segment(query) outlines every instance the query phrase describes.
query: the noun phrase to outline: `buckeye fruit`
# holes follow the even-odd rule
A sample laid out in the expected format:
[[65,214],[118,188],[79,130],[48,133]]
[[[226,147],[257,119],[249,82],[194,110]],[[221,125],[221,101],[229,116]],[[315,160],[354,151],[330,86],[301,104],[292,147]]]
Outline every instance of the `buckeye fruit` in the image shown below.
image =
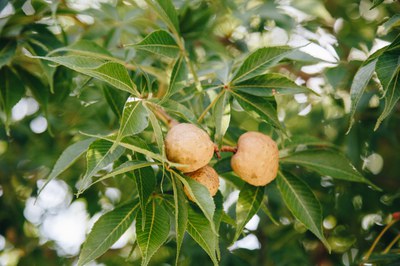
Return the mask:
[[[189,173],[185,173],[185,176],[186,175],[200,183],[206,187],[209,191],[211,196],[213,196],[217,193],[219,186],[219,178],[217,172],[211,167],[207,165],[193,172]],[[188,191],[186,187],[184,187],[184,191],[188,198],[193,201],[193,200]]]
[[214,144],[206,132],[194,125],[187,123],[181,123],[172,127],[167,134],[165,140],[165,147],[167,158],[172,162],[183,165],[175,168],[185,173],[195,171],[204,166],[207,165],[213,156],[214,152]]
[[263,186],[269,183],[276,178],[279,164],[279,151],[276,143],[268,136],[258,132],[247,132],[239,137],[237,151],[232,157],[231,162],[231,166],[233,170],[241,179],[250,184],[256,186]]

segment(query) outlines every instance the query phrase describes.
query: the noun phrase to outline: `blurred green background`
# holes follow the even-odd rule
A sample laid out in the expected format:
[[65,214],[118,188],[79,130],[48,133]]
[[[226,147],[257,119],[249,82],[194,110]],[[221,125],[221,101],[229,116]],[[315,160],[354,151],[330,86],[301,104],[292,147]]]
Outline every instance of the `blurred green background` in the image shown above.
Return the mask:
[[[286,62],[276,69],[315,91],[319,96],[301,94],[276,98],[279,105],[278,113],[293,138],[300,136],[313,136],[337,145],[366,177],[382,188],[384,192],[377,192],[364,185],[334,180],[298,169],[323,206],[323,228],[333,251],[330,255],[318,240],[290,215],[280,198],[274,183],[267,188],[270,212],[281,225],[274,225],[263,211],[247,225],[250,238],[240,240],[229,250],[222,250],[222,265],[356,265],[387,222],[392,212],[400,211],[400,104],[375,132],[376,121],[383,108],[379,83],[372,81],[360,101],[354,126],[348,134],[350,103],[349,91],[354,75],[365,59],[376,50],[390,43],[399,33],[399,29],[382,26],[389,18],[400,15],[400,4],[396,1],[387,1],[370,11],[372,4],[369,0],[355,1],[334,0],[242,1],[215,0],[211,1],[180,1],[173,1],[178,10],[181,30],[187,49],[204,77],[221,65],[259,47],[279,45],[303,46],[302,50],[313,56],[300,63]],[[161,77],[167,63],[151,55],[139,54],[132,48],[125,48],[125,44],[135,43],[159,26],[155,17],[147,8],[144,1],[69,0],[61,1],[17,1],[0,1],[0,62],[3,70],[10,67],[25,77],[24,84],[28,89],[11,109],[10,136],[6,134],[7,107],[1,111],[0,144],[0,265],[72,265],[76,262],[80,247],[90,227],[100,214],[128,198],[133,188],[114,180],[108,186],[96,185],[75,199],[76,185],[85,170],[85,160],[81,159],[37,196],[37,189],[41,186],[61,152],[79,137],[79,131],[102,133],[110,132],[118,126],[118,119],[104,96],[111,90],[100,83],[61,67],[54,74],[54,94],[50,93],[51,85],[37,60],[26,57],[28,53],[43,54],[81,39],[94,40],[118,58],[159,69]],[[90,265],[135,265],[139,263],[140,254],[134,243],[134,233],[131,229],[111,250]],[[206,255],[188,236],[184,243],[182,265],[211,264]],[[151,265],[169,265],[175,262],[175,242],[169,241],[153,258]],[[232,116],[231,124],[248,128],[260,128],[264,125],[246,118],[242,112],[235,111]],[[393,225],[376,247],[378,252],[384,249],[400,231]],[[390,265],[388,257],[381,259],[376,253],[377,265]],[[399,261],[399,241],[391,254]],[[121,93],[120,98],[124,101],[127,96]]]

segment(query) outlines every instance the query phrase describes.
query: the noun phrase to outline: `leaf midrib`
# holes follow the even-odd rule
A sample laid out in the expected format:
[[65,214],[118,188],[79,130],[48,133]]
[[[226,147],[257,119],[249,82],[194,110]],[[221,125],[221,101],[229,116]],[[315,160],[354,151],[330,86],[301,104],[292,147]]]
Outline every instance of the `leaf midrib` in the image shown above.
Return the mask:
[[[318,164],[317,164],[307,161],[298,160],[294,159],[290,159],[290,157],[284,157],[286,158],[281,158],[282,161],[295,164],[299,164],[308,165],[316,167],[320,167],[322,165]],[[323,165],[324,167],[330,170],[333,170],[346,175],[351,175],[356,176],[363,180],[365,179],[361,176],[355,173],[353,173],[343,170],[339,168],[332,167],[327,165]]]
[[107,156],[111,153],[109,148],[105,155],[103,157],[102,155],[101,161],[100,159],[96,165],[95,163],[95,165],[89,173],[85,174],[84,178],[82,179],[88,178],[93,176],[97,171],[95,171],[96,167],[97,169],[99,165],[105,160],[106,156]]
[[300,200],[301,198],[297,195],[296,191],[287,180],[286,177],[281,174],[280,173],[281,180],[282,180],[287,184],[288,188],[292,191],[292,195],[296,198],[298,203],[300,204],[305,212],[308,216],[311,221],[311,223],[313,226],[314,227],[313,230],[309,229],[314,232],[318,237],[323,239],[324,237],[320,234],[319,229],[323,229],[318,227],[315,223],[306,205],[305,206],[301,200]]
[[148,251],[150,243],[150,241],[153,229],[155,217],[155,203],[153,200],[152,209],[152,217],[149,232],[147,241],[146,245],[146,249],[144,257],[145,263],[143,265],[147,264],[148,258]]
[[245,98],[239,94],[232,91],[233,94],[237,97],[244,101],[250,105],[254,107],[258,110],[262,112],[264,114],[276,124],[276,122],[274,118],[275,117],[271,117],[268,113],[265,113],[263,109],[259,108],[260,107],[254,104],[250,101]]
[[213,257],[216,255],[212,256],[213,252],[207,242],[203,237],[202,235],[196,228],[192,223],[189,218],[188,220],[188,224],[191,228],[193,230],[197,233],[198,237],[202,240],[205,246],[207,247],[208,251],[208,252],[214,263],[216,262],[215,259],[217,258]]
[[[233,79],[232,82],[233,83],[234,83],[241,80],[244,77],[250,73],[256,70],[256,69],[261,67],[261,66],[266,64],[283,55],[281,54],[279,54],[260,64],[255,67],[244,73],[240,76]],[[257,52],[257,51],[250,55],[251,56]],[[286,50],[283,54],[287,53],[287,51]],[[246,61],[245,59],[244,64]],[[240,72],[240,69],[239,70]]]
[[139,204],[136,204],[125,216],[111,232],[112,233],[108,234],[106,238],[90,253],[89,254],[87,257],[89,257],[97,251],[106,241],[122,224],[123,223],[124,223],[131,214],[135,211]]
[[253,208],[254,204],[254,203],[256,200],[260,187],[257,187],[256,193],[252,194],[254,195],[252,198],[251,207],[247,213],[246,218],[244,221],[245,221],[240,227],[240,231],[238,227],[238,230],[236,232],[236,234],[235,239],[238,236],[244,227],[246,223],[246,221],[249,217],[249,215],[252,209],[254,209],[256,208]]
[[[128,115],[128,116],[125,120],[124,118],[124,114],[122,117],[122,122],[123,126],[122,127],[119,131],[118,138],[116,139],[120,140],[126,133],[124,132],[128,124],[128,122],[132,116],[135,111],[138,107],[140,103],[140,101],[136,101],[136,104],[133,108]],[[127,103],[129,104],[132,102]]]

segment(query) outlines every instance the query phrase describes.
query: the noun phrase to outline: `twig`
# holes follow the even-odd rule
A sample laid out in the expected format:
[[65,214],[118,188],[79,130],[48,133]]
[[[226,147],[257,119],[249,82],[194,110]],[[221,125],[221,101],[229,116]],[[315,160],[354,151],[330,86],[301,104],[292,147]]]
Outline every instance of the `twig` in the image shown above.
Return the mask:
[[173,118],[166,112],[162,108],[156,107],[155,106],[154,111],[155,115],[162,121],[170,128],[180,123],[175,119]]
[[363,260],[368,260],[376,246],[379,241],[386,231],[397,222],[400,220],[394,219],[386,225],[378,236],[377,236],[372,245],[364,257]]
[[214,144],[214,152],[216,155],[218,159],[222,159],[221,158],[220,152],[227,152],[236,153],[237,151],[237,147],[227,146],[225,145],[223,146],[219,149],[217,144]]

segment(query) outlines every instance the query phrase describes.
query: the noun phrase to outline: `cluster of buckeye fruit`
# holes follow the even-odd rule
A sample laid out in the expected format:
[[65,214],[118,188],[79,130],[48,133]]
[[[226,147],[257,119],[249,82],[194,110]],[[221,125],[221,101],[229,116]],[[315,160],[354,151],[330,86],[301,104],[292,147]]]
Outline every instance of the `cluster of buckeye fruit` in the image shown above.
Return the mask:
[[[208,188],[212,197],[217,193],[219,186],[219,178],[217,172],[208,164],[212,158],[216,149],[215,145],[205,131],[192,124],[185,123],[181,123],[172,127],[167,134],[165,140],[165,146],[167,158],[172,162],[182,165],[176,168],[203,185]],[[277,176],[279,161],[278,147],[275,142],[268,136],[258,132],[247,132],[240,136],[235,153],[231,159],[231,166],[234,172],[243,180],[248,183],[255,186],[263,186],[271,182]],[[184,190],[189,199],[191,198],[186,188]]]

